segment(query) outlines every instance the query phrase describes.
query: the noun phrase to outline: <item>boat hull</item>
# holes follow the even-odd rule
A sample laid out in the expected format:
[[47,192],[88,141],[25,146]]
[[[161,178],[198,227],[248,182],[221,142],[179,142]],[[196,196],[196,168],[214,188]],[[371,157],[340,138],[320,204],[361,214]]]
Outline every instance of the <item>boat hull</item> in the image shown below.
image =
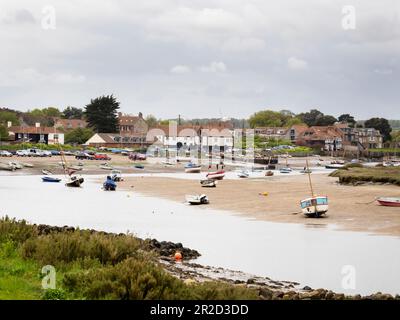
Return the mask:
[[221,180],[225,177],[225,173],[224,171],[221,171],[217,172],[209,173],[206,175],[207,179],[214,180]]
[[200,173],[201,171],[201,167],[194,167],[192,168],[185,168],[185,172],[188,173]]
[[328,202],[328,198],[324,196],[317,196],[319,197],[314,197],[302,200],[300,204],[302,212],[306,217],[320,217],[328,212],[329,207]]
[[42,177],[42,181],[45,182],[53,183],[57,183],[61,181],[61,179],[52,177],[49,177],[45,176],[47,177]]
[[393,207],[400,207],[400,198],[379,198],[377,199],[378,203],[382,206]]
[[84,178],[80,177],[82,178],[76,178],[78,179],[71,180],[66,183],[66,186],[71,187],[80,187],[83,182],[84,182]]

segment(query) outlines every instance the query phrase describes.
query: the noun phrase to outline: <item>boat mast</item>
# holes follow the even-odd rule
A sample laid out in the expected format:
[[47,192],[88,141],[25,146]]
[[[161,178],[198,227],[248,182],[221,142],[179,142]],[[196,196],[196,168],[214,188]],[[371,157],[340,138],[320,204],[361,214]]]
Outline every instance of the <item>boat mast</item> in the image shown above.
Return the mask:
[[308,158],[306,158],[306,168],[309,180],[309,181],[311,192],[312,197],[316,197],[315,196],[312,183],[311,176],[311,172],[309,168]]

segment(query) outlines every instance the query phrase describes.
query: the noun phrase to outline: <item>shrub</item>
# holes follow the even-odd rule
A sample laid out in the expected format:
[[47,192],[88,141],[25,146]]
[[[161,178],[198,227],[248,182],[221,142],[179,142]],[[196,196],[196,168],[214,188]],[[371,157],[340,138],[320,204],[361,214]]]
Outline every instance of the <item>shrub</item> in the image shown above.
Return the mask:
[[42,300],[64,300],[66,299],[66,295],[64,291],[59,289],[48,289],[44,291],[42,295]]
[[77,230],[77,231],[66,233],[52,233],[47,235],[29,239],[22,245],[22,253],[25,258],[31,258],[43,264],[60,265],[69,263],[78,260],[82,260],[85,258],[96,259],[102,264],[115,264],[122,261],[128,257],[134,256],[139,248],[139,241],[131,235],[109,235],[98,233],[92,233],[89,231],[83,231]]
[[38,235],[36,226],[30,225],[24,220],[17,221],[15,218],[11,219],[6,216],[0,219],[0,243],[11,241],[19,244],[24,242],[28,239]]

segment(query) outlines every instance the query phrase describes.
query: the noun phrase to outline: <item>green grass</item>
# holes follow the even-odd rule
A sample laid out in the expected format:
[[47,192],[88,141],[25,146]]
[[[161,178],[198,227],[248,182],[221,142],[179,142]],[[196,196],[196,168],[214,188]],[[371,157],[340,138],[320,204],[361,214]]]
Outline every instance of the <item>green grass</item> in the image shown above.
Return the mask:
[[338,177],[340,183],[348,184],[360,182],[388,183],[400,186],[400,167],[383,167],[367,168],[363,168],[351,166],[349,167],[347,166],[342,169],[337,170],[329,175],[333,177]]
[[[156,253],[147,251],[146,243],[129,234],[117,235],[77,230],[73,231],[51,232],[47,234],[40,234],[38,228],[23,221],[6,218],[0,219],[0,299],[116,299],[120,300],[143,299],[257,299],[259,293],[255,290],[213,281],[197,284],[188,285],[166,272],[158,262],[158,257]],[[50,290],[42,290],[41,285],[42,280],[41,270],[43,265],[53,265],[56,270],[56,289]]]

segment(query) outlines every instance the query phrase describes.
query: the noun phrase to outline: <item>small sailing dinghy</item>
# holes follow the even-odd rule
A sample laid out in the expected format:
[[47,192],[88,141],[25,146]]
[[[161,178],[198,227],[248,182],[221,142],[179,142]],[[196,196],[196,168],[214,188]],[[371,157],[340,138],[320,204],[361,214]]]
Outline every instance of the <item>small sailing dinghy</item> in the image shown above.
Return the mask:
[[376,199],[381,206],[396,207],[400,207],[400,197],[380,197]]
[[116,182],[124,181],[123,180],[122,175],[120,170],[112,170],[111,173],[111,179]]
[[101,165],[100,164],[100,168],[104,170],[113,170],[114,168],[106,163]]
[[206,176],[207,179],[218,180],[222,180],[225,176],[225,171],[223,170],[218,170],[220,171],[212,172],[208,173]]
[[45,182],[52,182],[57,183],[61,181],[61,179],[59,178],[52,177],[48,176],[44,176],[43,178],[42,176],[42,181]]
[[103,189],[106,191],[115,191],[117,187],[117,185],[115,181],[110,177],[112,176],[107,176],[107,178],[105,182],[103,184]]
[[292,169],[288,167],[285,167],[280,169],[280,173],[287,174],[291,173],[292,171]]
[[84,178],[79,176],[73,175],[72,174],[68,180],[67,179],[66,186],[71,187],[79,187],[83,184],[84,180]]
[[201,165],[197,165],[191,162],[186,165],[185,166],[185,172],[188,173],[200,173],[201,171]]
[[249,172],[245,170],[242,170],[244,171],[240,171],[238,174],[238,177],[241,178],[248,178],[249,176]]
[[204,179],[206,180],[201,180],[200,183],[202,187],[216,187],[216,181],[212,179]]
[[200,195],[188,195],[186,196],[186,200],[189,204],[194,205],[208,204],[209,202],[208,197],[204,194]]
[[[314,217],[318,218],[322,215],[326,214],[329,208],[328,203],[328,197],[326,196],[317,196],[314,194],[314,190],[312,184],[311,178],[311,174],[312,173],[308,172],[309,181],[311,192],[311,197],[304,199],[300,202],[300,206],[303,214],[307,217]],[[309,169],[308,162],[307,160],[307,164],[306,169]]]

